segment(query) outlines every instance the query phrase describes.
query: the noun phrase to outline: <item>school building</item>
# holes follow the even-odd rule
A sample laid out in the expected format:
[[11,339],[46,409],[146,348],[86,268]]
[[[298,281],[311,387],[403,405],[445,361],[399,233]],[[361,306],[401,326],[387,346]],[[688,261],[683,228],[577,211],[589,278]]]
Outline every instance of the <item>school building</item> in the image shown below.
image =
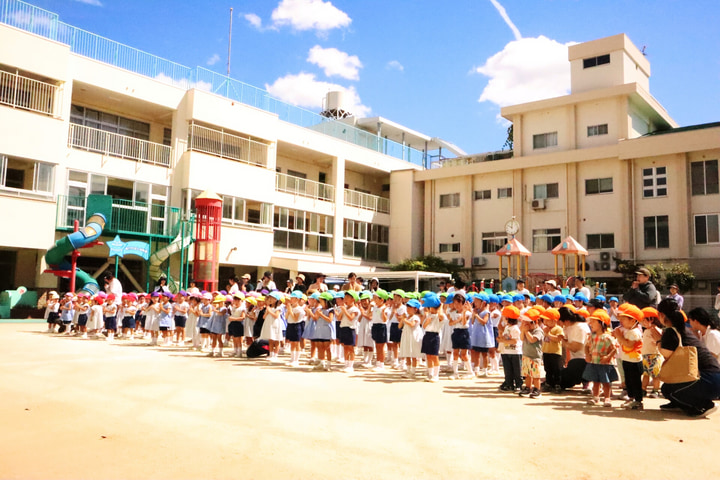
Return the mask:
[[[186,284],[192,273],[193,246],[186,240],[193,227],[194,200],[207,189],[223,198],[219,280],[250,272],[254,279],[273,269],[279,287],[298,273],[369,272],[413,256],[431,253],[469,268],[469,278],[497,278],[497,250],[507,241],[506,224],[514,216],[520,227],[516,237],[534,253],[529,263],[531,275],[553,272],[552,248],[570,234],[589,249],[589,277],[613,277],[612,256],[651,263],[687,261],[696,273],[701,294],[720,278],[718,163],[720,156],[720,123],[680,128],[649,92],[650,63],[623,34],[569,47],[573,87],[570,95],[503,108],[501,113],[514,127],[514,150],[469,156],[455,145],[380,117],[357,118],[345,110],[340,93],[330,93],[322,115],[278,101],[263,90],[199,67],[189,68],[63,23],[55,14],[16,0],[0,0],[0,227],[0,291],[22,285],[31,289],[64,288],[56,276],[45,274],[47,250],[88,219],[88,195],[101,194],[112,196],[112,219],[99,240],[141,241],[150,244],[150,260],[127,256],[119,260],[118,273],[127,290],[145,290],[162,272]],[[77,266],[95,276],[116,266],[105,245],[82,249]]]
[[466,156],[438,161],[433,168],[417,171],[399,172],[418,210],[412,238],[423,238],[421,246],[405,242],[401,257],[422,253],[436,255],[469,268],[473,279],[498,277],[497,251],[507,242],[506,223],[514,218],[519,229],[515,237],[533,253],[529,261],[530,277],[554,272],[554,258],[550,251],[570,234],[588,249],[586,276],[600,282],[617,276],[613,258],[628,259],[647,264],[687,262],[697,276],[695,294],[715,293],[715,286],[720,278],[720,193],[718,187],[718,160],[720,156],[720,123],[679,127],[649,90],[650,65],[646,57],[622,34],[571,46],[567,51],[571,70],[571,94],[507,107],[500,112],[513,125],[513,150]]

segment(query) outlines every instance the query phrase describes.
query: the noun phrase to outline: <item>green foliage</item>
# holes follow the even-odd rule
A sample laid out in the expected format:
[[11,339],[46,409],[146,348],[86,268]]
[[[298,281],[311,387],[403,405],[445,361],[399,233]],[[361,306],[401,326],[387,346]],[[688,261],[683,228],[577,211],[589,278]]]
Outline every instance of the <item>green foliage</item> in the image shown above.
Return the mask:
[[653,265],[647,265],[617,258],[615,258],[616,266],[616,272],[624,274],[624,279],[621,285],[621,289],[625,290],[630,288],[631,283],[635,280],[635,273],[639,267],[644,267],[651,271],[651,280],[659,290],[667,290],[670,284],[677,284],[681,292],[687,291],[691,289],[695,278],[694,274],[687,263],[678,263],[667,265],[660,263]]
[[505,142],[502,148],[503,150],[507,147],[509,150],[513,150],[514,141],[513,136],[514,138],[514,129],[512,124],[508,127],[507,132],[507,137]]
[[427,255],[411,259],[407,259],[397,264],[390,265],[390,269],[394,271],[428,271],[442,273],[449,273],[453,275],[453,278],[458,278],[460,273],[463,269],[457,265],[445,261],[439,257],[431,255]]

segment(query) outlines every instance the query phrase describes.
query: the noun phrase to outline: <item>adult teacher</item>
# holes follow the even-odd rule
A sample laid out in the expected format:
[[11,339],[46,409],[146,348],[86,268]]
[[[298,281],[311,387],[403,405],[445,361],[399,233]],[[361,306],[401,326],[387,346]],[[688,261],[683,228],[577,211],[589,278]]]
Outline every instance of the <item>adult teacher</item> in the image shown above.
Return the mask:
[[659,318],[666,327],[660,340],[660,351],[666,362],[671,359],[682,340],[682,346],[692,346],[696,348],[700,378],[696,381],[670,384],[664,383],[661,388],[663,395],[670,402],[659,406],[663,410],[681,410],[690,417],[704,417],[715,411],[717,407],[712,401],[720,396],[720,365],[714,356],[690,330],[685,328],[685,318],[679,310],[676,300],[670,299],[664,299],[658,306]]

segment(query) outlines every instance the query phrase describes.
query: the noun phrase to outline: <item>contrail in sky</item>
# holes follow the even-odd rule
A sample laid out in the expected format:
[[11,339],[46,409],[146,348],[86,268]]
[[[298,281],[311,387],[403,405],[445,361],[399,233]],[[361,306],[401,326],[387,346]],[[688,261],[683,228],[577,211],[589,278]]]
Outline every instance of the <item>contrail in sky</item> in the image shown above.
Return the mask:
[[509,17],[504,7],[496,0],[489,0],[497,10],[507,25],[512,30],[516,40],[522,39],[522,36],[520,32]]

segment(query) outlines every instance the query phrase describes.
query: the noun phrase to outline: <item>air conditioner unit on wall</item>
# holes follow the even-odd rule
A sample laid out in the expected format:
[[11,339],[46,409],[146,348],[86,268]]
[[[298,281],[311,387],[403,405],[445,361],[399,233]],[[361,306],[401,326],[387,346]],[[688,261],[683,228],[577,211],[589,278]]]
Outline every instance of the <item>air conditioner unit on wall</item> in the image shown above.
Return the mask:
[[480,257],[473,257],[472,260],[472,264],[474,267],[478,267],[485,266],[487,263],[487,258],[483,256],[478,256]]
[[531,206],[533,209],[538,210],[545,209],[545,199],[536,199],[531,201]]
[[604,251],[600,252],[600,260],[603,262],[610,262],[613,260],[614,252],[610,251]]
[[455,265],[462,266],[466,265],[465,264],[465,259],[462,257],[455,257],[457,258],[453,258],[451,262]]

